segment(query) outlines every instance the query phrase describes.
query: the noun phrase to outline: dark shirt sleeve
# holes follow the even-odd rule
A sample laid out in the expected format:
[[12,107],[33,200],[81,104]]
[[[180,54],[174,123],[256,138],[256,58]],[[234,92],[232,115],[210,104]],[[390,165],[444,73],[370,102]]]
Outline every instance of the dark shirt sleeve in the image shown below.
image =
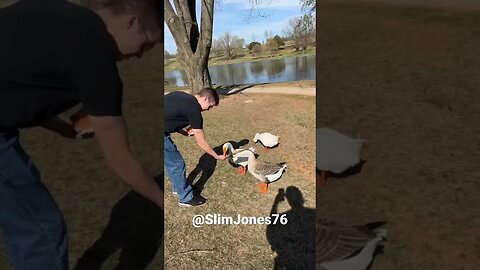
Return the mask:
[[73,85],[78,89],[81,102],[82,102],[84,111],[88,114],[95,116],[120,116],[122,113],[122,101],[123,85],[121,81],[116,63],[114,47],[112,42],[106,38],[98,35],[90,34],[86,34],[77,47],[81,48],[78,54],[77,62],[73,64],[70,71]]
[[188,120],[192,129],[203,129],[203,118],[201,113],[202,112],[194,109],[190,109],[187,115]]

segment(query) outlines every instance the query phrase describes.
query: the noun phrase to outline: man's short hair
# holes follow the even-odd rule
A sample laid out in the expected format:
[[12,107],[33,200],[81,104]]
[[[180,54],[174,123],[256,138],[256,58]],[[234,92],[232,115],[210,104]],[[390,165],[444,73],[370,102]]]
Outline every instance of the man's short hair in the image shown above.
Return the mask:
[[150,30],[157,30],[162,31],[164,22],[163,21],[163,1],[153,0],[101,0],[100,7],[109,9],[115,14],[134,14],[138,15],[141,20],[144,27]]
[[215,106],[218,106],[219,102],[219,96],[217,92],[211,88],[204,88],[198,92],[198,96],[203,97],[207,97],[210,102],[215,103]]

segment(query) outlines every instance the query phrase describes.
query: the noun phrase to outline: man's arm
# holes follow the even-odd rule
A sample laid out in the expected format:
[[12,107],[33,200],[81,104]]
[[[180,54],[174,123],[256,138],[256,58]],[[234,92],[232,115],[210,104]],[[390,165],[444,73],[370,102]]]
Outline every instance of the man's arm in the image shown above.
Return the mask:
[[198,146],[207,153],[213,157],[218,160],[224,160],[227,158],[223,155],[219,155],[212,149],[208,143],[205,138],[205,135],[203,129],[194,129],[190,130],[192,131],[194,135]]
[[108,167],[125,182],[129,185],[136,191],[153,202],[163,210],[164,208],[164,198],[163,193],[158,185],[153,178],[149,176],[140,163],[133,156],[129,147],[126,129],[123,117],[119,116],[110,116],[102,117],[90,116],[91,122]]

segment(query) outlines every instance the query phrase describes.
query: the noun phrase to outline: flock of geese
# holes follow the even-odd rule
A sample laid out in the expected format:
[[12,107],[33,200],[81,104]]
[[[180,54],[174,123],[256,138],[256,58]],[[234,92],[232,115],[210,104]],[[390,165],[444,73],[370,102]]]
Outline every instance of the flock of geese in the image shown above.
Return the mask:
[[[255,153],[255,149],[251,147],[248,149],[240,149],[242,148],[235,149],[232,144],[227,142],[223,146],[223,154],[229,157],[229,162],[235,166],[239,166],[239,173],[241,176],[245,176],[247,170],[256,178],[261,182],[258,184],[260,193],[266,193],[268,190],[268,184],[280,179],[287,166],[285,163],[273,163],[257,160]],[[254,143],[259,142],[263,145],[264,152],[271,148],[276,147],[279,143],[279,138],[280,137],[267,132],[262,133],[256,133],[253,139]]]
[[[366,270],[372,262],[373,258],[378,246],[386,239],[386,229],[380,228],[384,222],[370,224],[359,226],[347,226],[324,220],[317,220],[316,229],[316,270]],[[338,174],[343,172],[356,165],[360,162],[360,151],[363,141],[358,139],[351,138],[335,130],[328,128],[317,128],[316,132],[316,167],[319,174],[319,178],[320,184],[326,184],[327,176],[331,173]]]
[[[316,270],[366,270],[371,264],[375,253],[378,247],[386,238],[387,231],[381,227],[383,222],[364,225],[348,226],[325,220],[319,218],[316,225]],[[360,160],[360,152],[363,141],[351,138],[339,132],[329,128],[316,128],[316,168],[319,174],[320,184],[325,184],[329,174],[339,174],[358,164]],[[286,163],[273,163],[257,160],[254,148],[244,149],[235,149],[232,144],[227,142],[223,146],[223,154],[229,157],[230,163],[239,167],[239,174],[244,177],[247,171],[260,181],[259,185],[260,193],[266,193],[268,189],[268,184],[279,180],[286,168]],[[279,137],[267,132],[255,134],[253,141],[262,143],[264,151],[277,146],[279,142]]]

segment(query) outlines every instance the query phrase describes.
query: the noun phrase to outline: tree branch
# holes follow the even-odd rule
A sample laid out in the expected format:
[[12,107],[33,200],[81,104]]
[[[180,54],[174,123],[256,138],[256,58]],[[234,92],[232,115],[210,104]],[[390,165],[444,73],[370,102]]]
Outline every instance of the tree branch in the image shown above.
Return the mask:
[[200,35],[199,42],[197,46],[197,50],[200,50],[201,54],[200,55],[200,66],[207,65],[211,47],[212,43],[213,16],[214,0],[202,0],[201,18],[201,22]]
[[193,54],[193,53],[190,47],[190,43],[182,21],[176,14],[170,2],[168,1],[164,1],[165,17],[165,22],[169,28],[170,31],[176,42],[177,46],[181,48],[185,53]]

